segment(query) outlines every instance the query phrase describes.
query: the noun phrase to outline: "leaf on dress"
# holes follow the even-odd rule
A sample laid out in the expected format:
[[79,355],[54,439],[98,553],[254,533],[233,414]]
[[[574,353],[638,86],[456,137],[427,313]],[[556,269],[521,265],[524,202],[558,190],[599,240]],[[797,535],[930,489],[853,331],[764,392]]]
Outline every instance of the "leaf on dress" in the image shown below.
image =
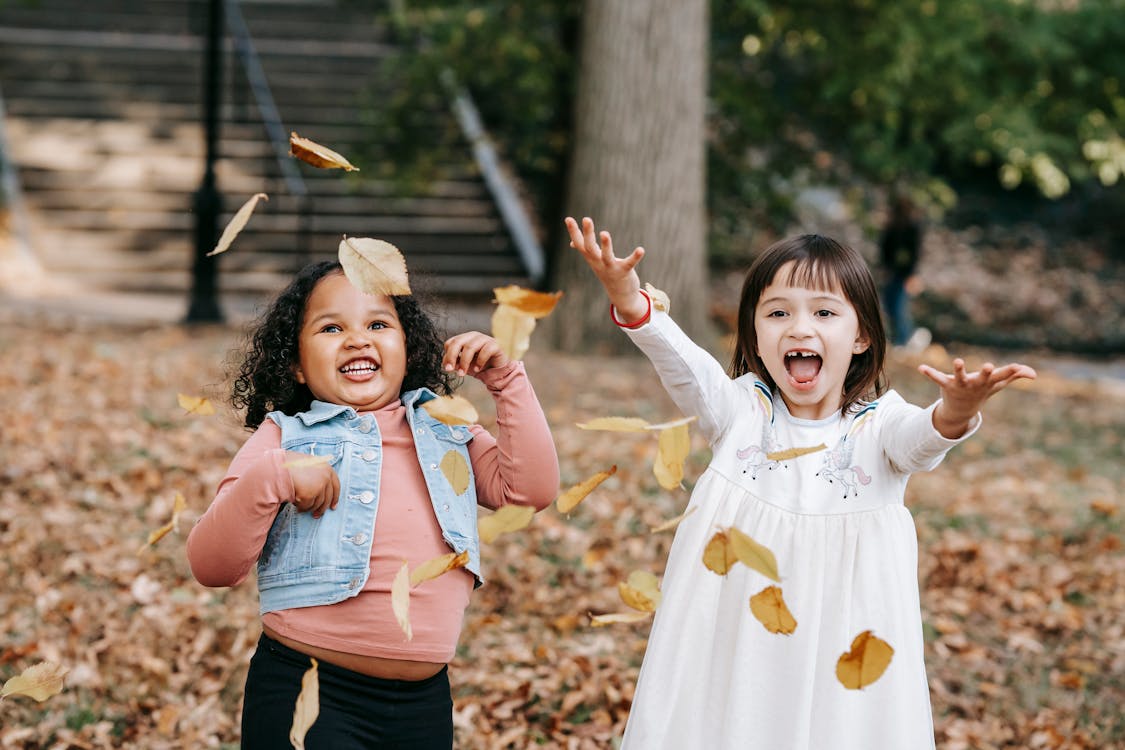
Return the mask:
[[511,306],[502,304],[496,308],[491,318],[491,334],[507,357],[513,360],[521,360],[530,346],[530,336],[536,326],[536,318]]
[[479,416],[473,404],[463,397],[455,395],[446,395],[429,400],[423,404],[423,408],[434,418],[443,423],[451,426],[476,424],[479,420]]
[[612,624],[627,623],[634,623],[646,620],[652,616],[652,612],[647,612],[633,611],[635,612],[613,613],[601,615],[590,615],[591,626],[599,627]]
[[290,155],[317,168],[335,168],[347,171],[360,171],[353,165],[342,155],[309,139],[301,137],[295,132],[291,132],[290,139]]
[[246,225],[259,200],[269,200],[266,193],[256,193],[242,205],[225,227],[215,247],[211,252],[207,253],[207,258],[224,252],[230,247],[233,241]]
[[750,598],[750,609],[755,618],[771,633],[788,635],[793,633],[798,624],[785,603],[781,589],[776,586],[769,586]]
[[448,553],[424,562],[415,567],[410,576],[410,587],[416,586],[423,582],[434,579],[453,569],[464,567],[469,561],[469,550],[465,550],[460,553]]
[[796,447],[766,454],[766,458],[771,461],[783,461],[793,459],[805,455],[818,452],[827,449],[826,444],[822,443],[816,446],[806,447]]
[[649,571],[637,570],[631,573],[627,581],[618,583],[619,594],[623,602],[631,608],[643,612],[654,612],[660,603],[662,596],[659,586],[659,579]]
[[550,293],[530,290],[514,285],[504,287],[494,288],[495,302],[513,308],[536,319],[547,317],[555,308],[563,293],[562,291]]
[[839,657],[836,668],[836,674],[839,681],[848,689],[861,689],[877,681],[889,666],[895,650],[886,642],[873,635],[872,630],[866,630],[856,636],[851,645],[851,649]]
[[194,414],[198,416],[210,416],[217,413],[213,404],[207,397],[202,397],[190,396],[182,393],[178,393],[177,398],[179,405],[189,414]]
[[296,701],[289,737],[292,747],[296,750],[304,750],[305,746],[304,742],[307,732],[319,717],[319,692],[318,661],[310,656],[311,665],[302,678],[302,687]]
[[367,294],[374,295],[403,296],[411,294],[405,260],[399,249],[387,241],[371,238],[343,238],[338,247],[338,259],[342,266],[346,277],[355,287]]
[[703,563],[707,568],[720,575],[726,575],[737,560],[729,540],[729,535],[723,531],[719,531],[714,534],[705,547],[703,554]]
[[684,463],[690,452],[690,444],[689,425],[685,422],[661,430],[659,434],[657,456],[653,466],[654,474],[658,482],[663,488],[671,490],[680,487],[684,476]]
[[181,492],[176,492],[174,500],[171,520],[167,523],[156,529],[150,533],[146,543],[139,548],[136,554],[140,554],[150,547],[154,545],[175,528],[178,522],[179,517],[186,508],[186,501]]
[[704,548],[703,561],[707,568],[720,575],[726,575],[735,562],[741,562],[756,571],[775,581],[780,582],[775,556],[768,548],[758,543],[746,534],[735,527],[729,527],[715,533]]
[[450,484],[456,495],[462,495],[467,491],[470,481],[470,471],[466,460],[456,449],[450,449],[444,455],[440,463],[440,468],[443,474]]
[[560,494],[556,500],[556,508],[560,513],[567,514],[580,504],[590,493],[608,478],[616,473],[617,465],[612,465],[610,469],[598,472]]
[[535,512],[535,508],[530,506],[514,505],[505,505],[488,515],[481,517],[478,521],[478,534],[481,540],[486,543],[491,543],[501,534],[524,529],[531,521]]
[[391,592],[391,603],[394,614],[408,641],[412,639],[412,629],[409,618],[410,590],[410,574],[408,561],[404,560],[392,583]]
[[12,695],[20,695],[29,697],[38,702],[42,702],[59,693],[63,689],[65,677],[70,668],[49,661],[44,661],[29,667],[20,674],[7,680],[0,691],[0,698],[5,698]]

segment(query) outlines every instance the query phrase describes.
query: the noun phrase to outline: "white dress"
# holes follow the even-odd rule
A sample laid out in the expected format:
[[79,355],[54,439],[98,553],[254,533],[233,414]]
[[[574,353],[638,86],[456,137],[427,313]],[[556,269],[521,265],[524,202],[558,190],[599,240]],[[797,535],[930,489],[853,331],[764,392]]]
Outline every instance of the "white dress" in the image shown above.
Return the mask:
[[[626,750],[922,750],[935,746],[924,660],[917,571],[917,537],[912,517],[904,505],[904,490],[910,472],[933,469],[956,442],[942,437],[932,426],[931,411],[908,404],[893,390],[855,414],[814,421],[797,418],[752,374],[732,380],[714,358],[690,341],[666,314],[655,311],[650,323],[627,332],[655,366],[671,397],[712,445],[713,459],[694,487],[689,506],[695,510],[678,526],[662,582],[663,598],[655,616],[622,746]],[[702,564],[703,549],[717,530],[735,526],[775,553],[783,598],[798,624],[791,635],[770,633],[750,612],[749,598],[776,582],[740,563],[722,577]],[[836,677],[837,660],[863,631],[870,631],[895,649],[888,668],[876,681],[862,689],[847,689]],[[780,462],[766,454],[823,444],[825,449]],[[965,438],[979,426],[978,414]]]

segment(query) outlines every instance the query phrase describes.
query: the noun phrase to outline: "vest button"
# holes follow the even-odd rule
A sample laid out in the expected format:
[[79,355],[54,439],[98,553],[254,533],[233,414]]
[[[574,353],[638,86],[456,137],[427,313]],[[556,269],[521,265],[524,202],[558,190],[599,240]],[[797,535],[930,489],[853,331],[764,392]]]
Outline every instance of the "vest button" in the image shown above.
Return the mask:
[[349,539],[356,545],[361,545],[366,542],[368,536],[364,533],[358,533]]
[[377,453],[374,449],[368,448],[362,452],[361,457],[364,461],[368,462],[372,462],[376,459]]
[[368,433],[372,430],[372,426],[369,418],[363,418],[357,427],[358,430],[363,433]]
[[364,504],[370,504],[375,498],[374,491],[366,490],[361,492],[357,497],[360,502]]

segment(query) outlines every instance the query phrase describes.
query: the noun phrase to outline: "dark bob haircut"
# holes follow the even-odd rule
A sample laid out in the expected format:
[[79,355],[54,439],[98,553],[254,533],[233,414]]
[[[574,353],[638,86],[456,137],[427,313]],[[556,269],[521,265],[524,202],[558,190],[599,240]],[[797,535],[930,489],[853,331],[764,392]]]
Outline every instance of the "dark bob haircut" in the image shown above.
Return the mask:
[[880,309],[878,292],[867,263],[856,251],[830,238],[812,233],[781,240],[768,248],[751,264],[744,282],[739,303],[736,345],[730,368],[731,377],[736,377],[752,372],[776,392],[777,388],[758,353],[754,314],[762,293],[771,284],[782,267],[792,262],[787,283],[820,290],[839,289],[856,310],[860,334],[870,343],[865,352],[853,356],[845,380],[841,403],[841,412],[847,414],[863,401],[876,398],[886,390],[884,367],[887,342]]
[[[313,397],[307,386],[296,381],[294,367],[299,361],[299,336],[308,299],[318,282],[327,275],[344,273],[337,261],[324,261],[307,265],[275,299],[250,330],[248,346],[242,357],[232,389],[231,401],[235,408],[246,410],[244,425],[250,430],[256,429],[270,411],[279,411],[291,415],[309,409]],[[402,387],[403,392],[424,387],[441,394],[450,394],[452,377],[442,369],[444,343],[433,321],[413,295],[391,296],[404,332],[407,356],[406,371]]]

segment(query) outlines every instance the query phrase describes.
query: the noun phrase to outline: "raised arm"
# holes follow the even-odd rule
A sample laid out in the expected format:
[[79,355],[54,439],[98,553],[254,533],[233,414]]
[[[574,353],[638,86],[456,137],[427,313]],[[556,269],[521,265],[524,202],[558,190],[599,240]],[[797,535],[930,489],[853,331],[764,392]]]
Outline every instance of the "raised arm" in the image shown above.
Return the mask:
[[933,411],[933,424],[940,434],[949,439],[959,438],[968,430],[972,419],[981,409],[986,400],[1016,380],[1023,378],[1035,379],[1037,374],[1031,367],[1015,362],[998,367],[986,362],[979,371],[968,372],[962,359],[953,360],[954,373],[945,373],[924,364],[919,366],[919,371],[939,386],[942,400]]

